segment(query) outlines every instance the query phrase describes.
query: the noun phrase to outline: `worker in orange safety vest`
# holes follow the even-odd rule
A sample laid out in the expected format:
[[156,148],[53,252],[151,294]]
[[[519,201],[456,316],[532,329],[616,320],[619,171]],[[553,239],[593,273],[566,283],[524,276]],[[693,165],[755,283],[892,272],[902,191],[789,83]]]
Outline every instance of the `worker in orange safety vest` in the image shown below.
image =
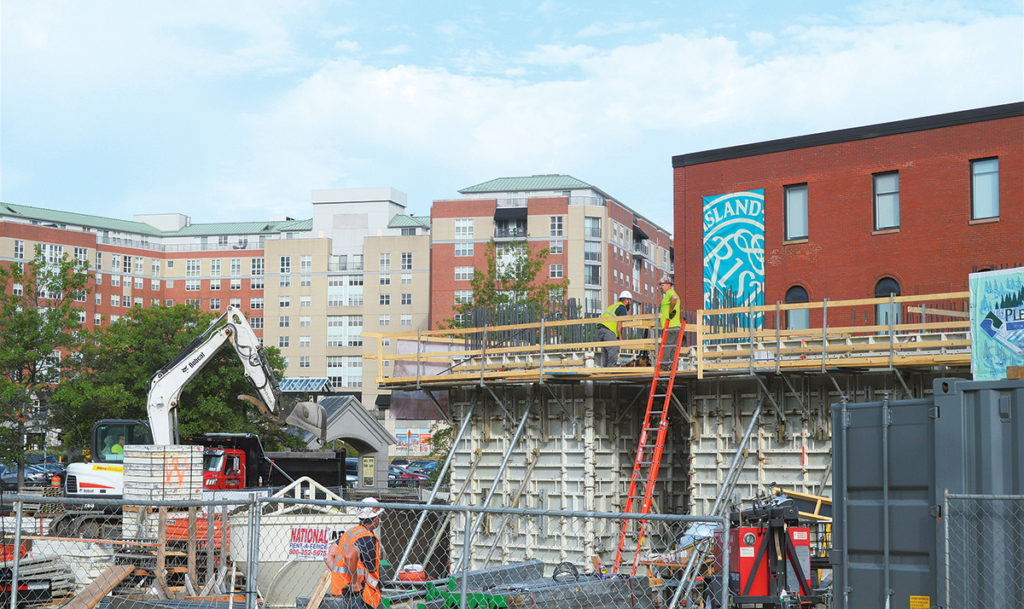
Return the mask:
[[362,501],[363,505],[357,512],[359,523],[340,536],[336,544],[329,550],[326,560],[331,572],[331,595],[345,597],[347,601],[346,607],[354,609],[377,608],[381,605],[380,579],[380,543],[373,531],[379,527],[382,508],[376,506],[377,500],[373,498],[367,498]]

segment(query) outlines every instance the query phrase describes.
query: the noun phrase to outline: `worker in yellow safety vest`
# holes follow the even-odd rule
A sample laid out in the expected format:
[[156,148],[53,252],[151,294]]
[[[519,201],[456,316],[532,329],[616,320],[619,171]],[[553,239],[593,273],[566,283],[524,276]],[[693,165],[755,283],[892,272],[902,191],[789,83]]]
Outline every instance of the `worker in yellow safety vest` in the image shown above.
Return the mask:
[[658,283],[663,295],[660,307],[658,329],[665,332],[665,346],[662,356],[662,368],[668,368],[675,359],[675,347],[678,335],[683,329],[683,325],[681,321],[681,305],[678,295],[674,289],[672,277],[664,274]]
[[377,500],[373,498],[367,498],[362,501],[363,505],[357,512],[358,524],[340,536],[337,542],[329,551],[326,560],[331,572],[331,595],[343,597],[347,600],[346,608],[357,609],[369,608],[376,609],[381,605],[380,578],[380,541],[373,531],[379,527],[382,508],[376,506]]
[[[597,328],[597,341],[618,341],[622,334],[622,322],[615,317],[628,315],[632,302],[632,293],[624,289],[619,295],[618,300],[608,307],[603,313]],[[613,367],[618,366],[619,346],[615,344],[602,349],[602,358],[601,365],[605,367]]]

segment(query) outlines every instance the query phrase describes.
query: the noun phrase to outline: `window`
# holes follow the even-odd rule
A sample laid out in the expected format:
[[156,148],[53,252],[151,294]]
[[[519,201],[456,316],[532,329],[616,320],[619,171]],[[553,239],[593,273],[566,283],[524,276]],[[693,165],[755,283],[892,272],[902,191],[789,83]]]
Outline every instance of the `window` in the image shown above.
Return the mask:
[[260,258],[250,258],[251,270],[251,275],[256,276],[262,276],[264,273],[264,259]]
[[[786,327],[789,329],[807,329],[810,327],[809,322],[809,309],[794,309],[786,311]],[[785,304],[804,303],[809,302],[806,290],[800,286],[793,286],[786,291],[785,300]]]
[[390,295],[388,294],[380,294],[379,297],[379,304],[382,305],[390,305]]
[[[94,301],[96,306],[102,306],[102,294],[94,294]],[[14,295],[21,295],[21,284],[15,284],[15,288]]]
[[559,237],[564,235],[564,216],[559,215],[555,216],[550,216],[550,236],[554,237],[559,236]]
[[808,189],[807,184],[784,186],[785,200],[785,240],[805,239],[808,237]]
[[200,276],[200,260],[194,259],[187,259],[186,262],[186,277],[196,277]]
[[260,290],[264,289],[264,279],[261,275],[260,277],[254,277],[250,279],[250,288],[256,290]]
[[874,182],[874,203],[875,230],[899,228],[899,172],[888,172],[890,173],[877,174],[873,176]]
[[120,303],[120,299],[118,295],[114,294],[110,294],[110,306],[114,307],[118,307]]
[[300,316],[300,321],[299,323],[300,327],[310,327],[311,325],[311,317],[309,316]]
[[312,255],[303,255],[300,259],[300,272],[305,273],[311,273],[312,269]]
[[102,315],[98,313],[94,314],[93,322],[94,326],[98,326],[101,324],[102,320]]
[[262,329],[264,325],[262,317],[251,317],[249,320],[250,326],[254,329]]
[[[901,324],[901,316],[900,303],[891,303],[885,302],[876,305],[876,325]],[[874,298],[888,298],[891,296],[899,296],[901,292],[898,282],[892,278],[887,277],[882,279],[876,284]]]
[[285,348],[289,347],[290,343],[290,337],[283,335],[278,337],[278,348]]
[[195,279],[187,279],[185,283],[185,287],[186,291],[199,291],[201,286],[201,280]]
[[280,275],[279,280],[279,287],[290,287],[291,283],[290,279],[290,275]]
[[455,221],[455,239],[473,239],[473,218],[457,218]]
[[412,326],[412,318],[411,314],[402,314],[400,317],[400,326]]
[[601,262],[601,242],[589,242],[589,241],[584,244],[585,249],[584,254],[584,260],[594,262]]
[[102,274],[98,273],[95,276],[95,284],[98,286],[103,284],[103,278]]
[[279,316],[279,328],[286,328],[290,327],[290,316]]
[[311,296],[300,296],[300,307],[306,308],[311,307]]
[[299,348],[309,348],[311,344],[311,340],[310,336],[299,336]]
[[310,368],[310,363],[311,357],[307,355],[299,356],[299,368]]
[[300,278],[300,286],[307,287],[311,286],[311,275],[301,275]]
[[600,265],[585,264],[584,269],[584,283],[592,285],[601,285],[601,269]]
[[463,304],[472,303],[473,299],[473,290],[454,290],[454,301],[456,305]]
[[221,300],[218,298],[211,298],[210,301],[210,310],[220,310],[221,306]]
[[387,272],[391,270],[391,260],[390,253],[380,253],[379,258],[379,269],[382,273]]
[[159,290],[161,281],[158,279],[151,279],[150,282],[151,286],[151,290]]
[[455,245],[455,257],[469,257],[473,256],[474,252],[474,244],[471,242],[457,242]]
[[74,260],[81,262],[87,262],[87,249],[82,247],[74,247]]
[[[24,259],[25,251],[25,244],[23,240],[14,240],[14,259],[19,260]],[[97,268],[100,268],[101,264],[102,256],[101,252],[97,252]]]
[[230,276],[235,277],[241,276],[241,258],[232,258],[230,264]]
[[995,218],[999,216],[999,183],[998,158],[987,159],[971,161],[971,219]]
[[111,270],[115,272],[119,270],[121,263],[121,255],[115,253],[111,255]]
[[151,275],[155,277],[159,276],[161,269],[161,265],[159,260],[153,260],[151,263]]
[[140,290],[144,289],[144,279],[141,277],[135,277],[134,280],[134,288],[138,290]]
[[412,293],[401,293],[401,305],[412,305]]
[[401,255],[401,270],[413,270],[413,256],[412,252],[402,252]]
[[129,274],[133,272],[133,257],[128,255],[123,256],[122,273]]
[[561,279],[563,276],[563,264],[552,264],[550,266],[549,277],[553,279]]
[[602,313],[601,298],[601,294],[600,290],[594,289],[586,289],[584,293],[584,298],[585,314],[592,315]]
[[416,233],[416,229],[414,228],[401,228],[401,235],[404,236],[414,236]]
[[279,308],[286,308],[290,307],[290,296],[279,296]]
[[291,270],[291,263],[290,256],[280,256],[280,274],[289,274]]
[[241,299],[239,298],[231,298],[229,302],[229,306],[237,308],[241,308]]
[[255,310],[259,310],[264,308],[264,299],[261,297],[250,298],[250,309]]
[[119,275],[111,275],[110,280],[111,286],[119,287],[121,284],[121,279]]
[[600,239],[602,235],[601,226],[601,218],[597,217],[585,217],[584,228],[584,234],[585,238],[593,238]]
[[551,240],[549,246],[549,254],[562,254],[564,251],[563,241],[559,240]]
[[390,285],[391,281],[390,277],[390,273],[381,273],[379,277],[379,285]]
[[472,280],[473,276],[473,267],[469,266],[459,266],[454,268],[454,277],[456,281],[465,280]]
[[[132,303],[131,302],[131,297],[127,295],[122,295],[121,300],[121,305],[125,308],[130,308]],[[198,306],[198,300],[196,300],[195,306],[199,307]]]
[[213,277],[219,277],[221,274],[221,259],[210,259],[210,275]]
[[209,289],[212,290],[220,290],[221,288],[221,281],[218,279],[211,279],[209,283]]
[[379,325],[382,326],[389,326],[390,324],[390,315],[386,314],[381,314],[383,315],[379,315]]
[[412,273],[401,273],[401,285],[412,285]]
[[241,289],[241,279],[231,279],[230,282],[230,290],[234,290],[236,291]]

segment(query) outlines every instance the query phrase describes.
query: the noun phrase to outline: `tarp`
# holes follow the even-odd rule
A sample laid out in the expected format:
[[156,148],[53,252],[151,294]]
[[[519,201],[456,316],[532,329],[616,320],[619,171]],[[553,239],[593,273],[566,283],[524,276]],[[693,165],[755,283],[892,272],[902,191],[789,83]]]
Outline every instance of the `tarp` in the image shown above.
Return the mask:
[[972,338],[972,371],[974,380],[999,380],[1007,378],[1007,366],[1024,366],[1024,267],[969,274],[970,308],[970,323]]

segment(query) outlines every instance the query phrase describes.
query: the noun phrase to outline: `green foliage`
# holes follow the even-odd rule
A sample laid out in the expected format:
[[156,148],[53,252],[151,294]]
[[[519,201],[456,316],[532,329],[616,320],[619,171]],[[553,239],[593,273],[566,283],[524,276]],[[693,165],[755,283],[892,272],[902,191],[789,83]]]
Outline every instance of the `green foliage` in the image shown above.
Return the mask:
[[59,259],[48,259],[38,247],[32,261],[0,265],[0,390],[0,460],[10,462],[22,460],[26,448],[24,440],[27,423],[33,415],[33,400],[40,400],[45,408],[51,386],[76,371],[76,358],[68,356],[80,344],[78,315],[82,307],[74,302],[75,296],[83,296],[88,276],[85,264],[71,259],[65,254]]
[[[59,386],[55,396],[59,424],[65,431],[65,445],[87,445],[92,424],[103,418],[147,419],[146,402],[152,376],[168,364],[216,319],[216,315],[185,305],[171,307],[133,308],[123,317],[106,327],[98,328],[81,350],[84,372],[76,378]],[[301,446],[301,442],[236,395],[254,393],[232,348],[226,344],[182,392],[177,412],[180,437],[207,432],[257,432],[270,449]],[[283,371],[284,363],[277,348],[267,348],[267,357],[278,376]]]
[[[442,466],[453,448],[454,430],[447,420],[438,420],[433,423],[431,427],[431,451],[427,457],[437,461]],[[428,479],[425,482],[424,486],[431,487],[435,484],[441,471],[440,465],[432,471]],[[446,473],[443,486],[447,487],[450,483],[450,471]]]
[[[473,302],[457,304],[455,312],[468,318],[474,308],[482,308],[494,310],[501,308],[533,305],[539,310],[544,310],[552,300],[561,301],[569,285],[568,277],[555,281],[542,276],[549,252],[548,248],[535,249],[525,240],[516,240],[504,243],[499,248],[493,239],[488,244],[485,252],[486,270],[475,270],[471,283],[473,294]],[[448,327],[461,327],[453,318],[443,322]]]

